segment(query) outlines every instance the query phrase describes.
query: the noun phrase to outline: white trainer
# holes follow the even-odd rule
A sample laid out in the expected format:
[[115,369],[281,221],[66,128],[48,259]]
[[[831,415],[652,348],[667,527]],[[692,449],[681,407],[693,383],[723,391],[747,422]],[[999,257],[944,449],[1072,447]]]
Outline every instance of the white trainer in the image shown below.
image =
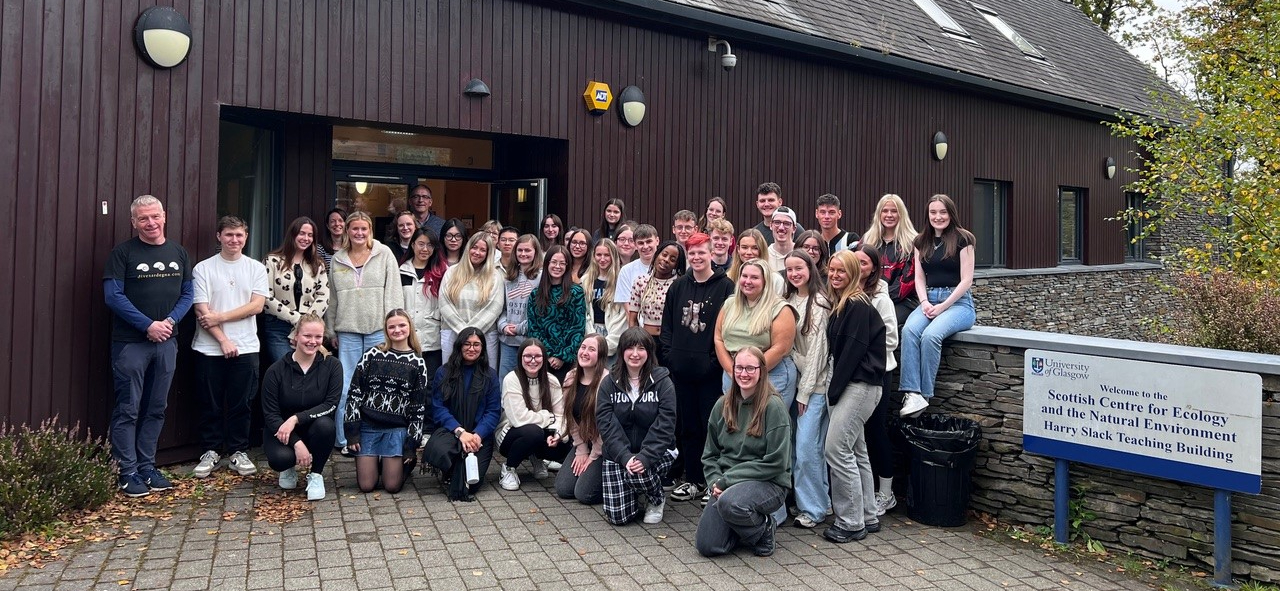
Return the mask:
[[320,473],[312,472],[307,474],[306,479],[306,492],[308,501],[319,501],[324,499],[326,495],[326,490],[322,475]]
[[664,515],[665,505],[665,501],[656,505],[649,505],[646,509],[643,521],[646,524],[657,524],[662,523]]
[[882,516],[897,505],[896,496],[891,492],[880,491],[875,494],[876,508],[876,516]]
[[515,469],[508,467],[505,462],[501,464],[501,469],[499,481],[499,486],[503,489],[509,491],[516,491],[520,489],[521,482],[519,477],[516,473]]
[[221,458],[217,452],[212,450],[207,450],[201,457],[199,462],[192,471],[193,476],[197,478],[206,478],[219,466]]
[[900,412],[900,417],[915,417],[924,411],[929,405],[928,401],[918,393],[910,392],[904,395],[902,408]]
[[278,483],[281,489],[288,490],[292,490],[297,487],[298,475],[296,468],[290,468],[279,473],[278,479]]

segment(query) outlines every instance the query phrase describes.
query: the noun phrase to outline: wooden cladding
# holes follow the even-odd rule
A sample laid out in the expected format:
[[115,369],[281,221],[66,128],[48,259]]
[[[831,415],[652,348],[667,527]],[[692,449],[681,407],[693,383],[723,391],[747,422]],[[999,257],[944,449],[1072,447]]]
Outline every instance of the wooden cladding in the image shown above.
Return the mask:
[[[0,212],[15,224],[0,240],[0,284],[10,286],[0,305],[0,384],[0,418],[31,423],[56,414],[103,432],[112,402],[108,319],[99,279],[109,249],[131,235],[127,205],[137,194],[154,193],[167,205],[169,237],[184,244],[196,260],[212,255],[217,198],[218,122],[224,107],[256,110],[280,118],[280,211],[285,222],[303,213],[320,221],[332,198],[331,123],[492,135],[503,140],[496,162],[513,177],[548,176],[552,209],[576,224],[595,227],[606,198],[624,198],[629,217],[654,223],[665,233],[672,212],[687,208],[700,212],[713,194],[727,198],[729,217],[740,229],[757,223],[753,190],[762,181],[776,181],[809,227],[816,195],[830,192],[842,197],[845,228],[861,232],[880,194],[898,192],[921,227],[925,199],[938,191],[954,196],[966,216],[975,178],[1008,182],[1006,266],[1022,268],[1057,265],[1057,188],[1080,187],[1087,195],[1083,256],[1088,265],[1123,261],[1124,228],[1105,219],[1123,207],[1132,144],[1112,138],[1100,123],[1046,112],[951,88],[860,73],[855,67],[780,54],[735,38],[738,66],[725,73],[701,34],[681,34],[515,0],[185,0],[161,1],[186,15],[194,30],[191,56],[176,69],[161,71],[144,65],[131,44],[132,23],[150,1],[5,0],[0,20],[0,166]],[[613,111],[594,117],[583,106],[581,93],[589,79],[643,89],[649,110],[641,126],[628,129]],[[940,163],[930,157],[931,137],[941,129],[950,140],[950,154]],[[493,95],[474,99],[461,93],[472,77],[486,81]],[[1110,155],[1121,165],[1115,180],[1105,180],[1101,162]]]

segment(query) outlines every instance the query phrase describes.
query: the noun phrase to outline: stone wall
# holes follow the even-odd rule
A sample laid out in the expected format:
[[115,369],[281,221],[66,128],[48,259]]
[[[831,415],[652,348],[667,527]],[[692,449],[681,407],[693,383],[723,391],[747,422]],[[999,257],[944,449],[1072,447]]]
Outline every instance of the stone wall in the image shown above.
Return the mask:
[[[947,343],[932,409],[973,418],[982,425],[983,435],[973,476],[974,487],[971,507],[1012,523],[1053,526],[1054,460],[1026,453],[1022,448],[1023,355],[1027,347],[1099,355],[1154,360],[1142,353],[1157,350],[1167,352],[1165,359],[1197,359],[1196,364],[1214,368],[1208,356],[1228,360],[1221,369],[1242,369],[1230,360],[1246,359],[1257,367],[1271,367],[1270,371],[1254,371],[1263,375],[1263,477],[1261,495],[1233,494],[1233,574],[1262,581],[1280,581],[1280,403],[1280,357],[1233,353],[1102,339],[1091,339],[1007,330],[980,328],[960,334]],[[1083,525],[1082,530],[1114,552],[1130,552],[1203,570],[1213,571],[1213,493],[1212,489],[1072,463],[1071,484],[1084,490],[1083,504],[1097,516]]]
[[979,271],[973,289],[978,325],[1089,336],[1148,340],[1144,319],[1161,317],[1170,305],[1170,297],[1158,284],[1166,276],[1163,267],[1149,264],[1129,264],[1103,267],[1076,266],[1045,270],[1019,271]]

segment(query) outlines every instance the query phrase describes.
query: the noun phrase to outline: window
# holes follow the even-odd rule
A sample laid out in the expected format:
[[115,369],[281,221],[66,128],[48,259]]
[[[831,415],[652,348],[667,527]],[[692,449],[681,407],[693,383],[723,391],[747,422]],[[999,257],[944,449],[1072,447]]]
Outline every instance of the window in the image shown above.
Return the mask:
[[273,230],[282,224],[272,214],[280,212],[272,207],[273,202],[278,203],[277,161],[276,132],[270,129],[224,120],[220,122],[219,141],[219,164],[217,216],[234,215],[248,223],[250,231],[243,253],[256,259],[263,257],[273,247]]
[[1024,54],[1031,57],[1044,60],[1045,58],[1034,45],[1029,42],[1016,31],[994,11],[981,5],[970,3],[988,22],[1008,39]]
[[[1126,258],[1133,260],[1145,260],[1147,256],[1145,239],[1139,238],[1143,225],[1139,220],[1131,220],[1126,229]],[[1145,195],[1135,192],[1126,192],[1125,196],[1127,209],[1134,210],[1145,210]]]
[[1003,267],[1005,263],[1006,211],[1009,188],[1009,183],[1000,181],[984,180],[975,180],[973,191],[973,202],[972,221],[970,229],[976,237],[975,254],[975,267]]
[[1078,263],[1082,261],[1083,227],[1083,216],[1085,204],[1085,189],[1061,187],[1059,191],[1059,240],[1060,246],[1059,261],[1067,263]]
[[970,37],[969,33],[953,19],[940,7],[932,0],[914,0],[914,2],[946,32],[966,38]]

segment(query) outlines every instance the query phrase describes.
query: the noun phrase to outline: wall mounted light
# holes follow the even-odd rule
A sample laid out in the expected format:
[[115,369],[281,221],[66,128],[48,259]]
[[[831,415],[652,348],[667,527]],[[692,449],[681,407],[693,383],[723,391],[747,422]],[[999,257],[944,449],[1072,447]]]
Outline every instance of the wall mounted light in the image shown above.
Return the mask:
[[932,150],[934,158],[939,161],[944,160],[948,152],[948,140],[945,134],[941,131],[937,131],[933,136],[932,145]]
[[368,182],[362,181],[356,181],[354,184],[354,188],[358,194],[362,195],[366,193],[368,189]]
[[725,54],[721,56],[720,61],[722,68],[727,72],[731,71],[736,65],[738,60],[737,56],[732,53],[732,49],[727,41],[719,39],[715,37],[708,37],[708,51],[713,52],[717,52],[719,46],[723,45],[725,49]]
[[1107,179],[1113,179],[1116,173],[1116,165],[1115,160],[1111,157],[1107,157],[1104,161],[1104,167],[1105,175]]
[[618,110],[619,115],[624,124],[630,127],[636,127],[643,121],[646,113],[646,106],[645,97],[641,89],[633,85],[625,87],[621,92],[618,97],[621,106]]
[[491,92],[489,88],[485,82],[478,78],[474,78],[469,81],[464,89],[463,93],[467,96],[480,98],[490,96]]
[[156,68],[169,69],[180,64],[188,57],[192,39],[191,25],[184,16],[172,7],[162,6],[154,6],[147,9],[138,17],[134,30],[135,45],[144,61]]

